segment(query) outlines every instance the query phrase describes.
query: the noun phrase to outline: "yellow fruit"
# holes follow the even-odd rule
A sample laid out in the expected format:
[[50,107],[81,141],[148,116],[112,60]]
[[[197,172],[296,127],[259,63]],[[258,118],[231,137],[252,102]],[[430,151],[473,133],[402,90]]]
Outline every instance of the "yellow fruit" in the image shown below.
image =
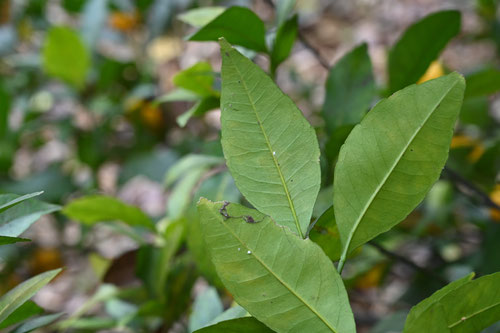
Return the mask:
[[[492,192],[491,191],[490,197],[492,201],[499,205],[500,205],[500,184],[498,184]],[[491,210],[490,208],[490,215],[492,219],[496,221],[500,221],[500,211],[496,209],[492,208]]]

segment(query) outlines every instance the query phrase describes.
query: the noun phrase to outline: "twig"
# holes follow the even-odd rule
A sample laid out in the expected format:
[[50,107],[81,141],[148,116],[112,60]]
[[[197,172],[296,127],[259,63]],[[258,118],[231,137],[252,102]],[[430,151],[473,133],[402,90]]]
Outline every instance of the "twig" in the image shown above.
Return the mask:
[[453,182],[457,189],[465,195],[471,198],[478,197],[483,205],[487,207],[495,209],[500,211],[500,206],[491,199],[488,194],[483,191],[478,187],[474,184],[466,179],[458,173],[448,167],[444,167],[444,174],[446,178]]
[[419,271],[429,276],[430,276],[439,281],[444,285],[448,284],[448,281],[447,281],[439,275],[433,271],[421,266],[406,258],[398,254],[388,250],[373,241],[369,241],[368,244],[376,249],[381,253],[387,257],[391,258],[400,262],[412,268],[417,271]]

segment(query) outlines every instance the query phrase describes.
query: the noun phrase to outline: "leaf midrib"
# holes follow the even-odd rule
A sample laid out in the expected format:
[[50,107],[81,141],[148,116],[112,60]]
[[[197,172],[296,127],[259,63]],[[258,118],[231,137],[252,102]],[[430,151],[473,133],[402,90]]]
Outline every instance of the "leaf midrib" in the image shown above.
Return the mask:
[[500,302],[498,302],[496,303],[481,309],[475,312],[468,316],[465,316],[466,319],[464,320],[460,320],[448,326],[450,329],[472,318],[477,315],[481,314],[482,313],[498,306],[500,306]]
[[298,233],[301,238],[304,238],[301,227],[288,187],[286,183],[280,167],[277,161],[276,157],[273,153],[274,150],[271,146],[270,142],[261,120],[257,112],[255,104],[250,94],[250,92],[245,82],[244,78],[242,74],[234,63],[232,57],[228,57],[233,67],[239,75],[240,79],[255,115],[260,129],[265,139],[268,148],[275,166],[277,170],[282,184],[291,210]]
[[345,245],[341,260],[346,257],[349,250],[350,244],[361,222],[371,205],[390,176],[401,160],[402,157],[408,148],[424,126],[438,108],[440,104],[452,89],[454,88],[458,81],[455,81],[443,95],[435,105],[432,110],[417,129],[403,149],[401,151],[393,164],[373,193],[371,197],[370,197],[358,218],[355,222],[354,226],[350,233],[347,241]]
[[[261,260],[261,258],[256,255],[255,251],[249,248],[246,243],[237,236],[230,227],[228,227],[224,221],[220,221],[223,225],[233,236],[235,238],[249,251],[251,251],[251,253],[260,264],[279,282],[292,294],[301,302],[334,333],[338,333],[337,332],[334,327],[332,327],[328,321],[320,314],[305,300],[298,294],[284,281],[277,275]],[[273,223],[272,220],[267,223]]]

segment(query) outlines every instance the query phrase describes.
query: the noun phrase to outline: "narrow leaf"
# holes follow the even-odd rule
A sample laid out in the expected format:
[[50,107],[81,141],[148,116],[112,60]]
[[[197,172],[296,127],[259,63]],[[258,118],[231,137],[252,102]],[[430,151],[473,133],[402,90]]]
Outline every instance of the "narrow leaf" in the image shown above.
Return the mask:
[[[6,209],[0,213],[0,236],[11,237],[17,237],[23,233],[27,229],[43,215],[51,213],[60,209],[59,206],[46,203],[34,199],[30,199],[27,197],[37,195],[37,192],[23,197],[13,194],[4,194],[0,195],[0,205]],[[4,241],[14,241],[10,240],[4,239]]]
[[334,175],[334,199],[335,215],[343,246],[342,263],[349,252],[383,232],[387,231],[402,220],[420,203],[439,176],[447,158],[453,130],[461,105],[465,86],[463,77],[455,72],[446,76],[418,85],[413,85],[378,103],[368,115],[351,132],[340,152]]
[[53,323],[63,315],[65,313],[57,313],[53,314],[42,316],[35,318],[32,319],[24,323],[15,329],[12,333],[24,333],[31,332],[39,328],[41,328],[49,325]]
[[245,318],[240,318],[223,321],[213,325],[194,331],[197,333],[218,333],[222,332],[227,333],[270,333],[275,332],[256,319],[252,317],[243,317]]
[[375,97],[376,93],[376,87],[372,71],[372,67],[366,44],[362,44],[343,56],[330,70],[326,84],[326,95],[323,109],[323,113],[326,123],[326,127],[330,135],[333,135],[338,128],[342,126],[358,124],[369,109],[371,104]]
[[279,332],[300,331],[321,332],[355,332],[355,327],[353,317],[342,280],[329,259],[318,246],[308,239],[300,239],[287,228],[277,225],[272,219],[257,211],[237,204],[214,203],[202,198],[198,205],[205,240],[218,274],[226,287],[233,295],[236,301],[252,315],[270,328]]
[[100,222],[119,220],[131,226],[141,226],[154,229],[154,225],[152,221],[142,210],[135,206],[129,205],[115,198],[101,195],[93,195],[80,198],[72,201],[67,205],[64,208],[62,212],[68,217],[90,225]]
[[299,16],[295,15],[289,19],[282,24],[277,31],[275,40],[271,54],[271,72],[274,73],[276,69],[281,63],[287,59],[291,51],[298,33],[298,17]]
[[278,223],[297,231],[302,237],[307,230],[320,185],[319,147],[314,130],[289,97],[283,94],[270,78],[260,68],[229,45],[225,40],[221,40],[222,64],[222,84],[221,107],[222,146],[228,167],[231,172],[240,191],[252,205],[264,213],[269,215]]
[[188,38],[192,41],[216,41],[220,38],[223,37],[233,44],[239,45],[260,52],[267,52],[265,40],[265,27],[263,22],[254,12],[247,8],[235,6],[229,8],[194,34]]
[[62,269],[56,269],[38,275],[20,284],[5,294],[0,298],[0,323],[7,318],[7,317],[28,300],[40,289],[52,280]]
[[43,313],[43,309],[33,302],[28,300],[8,316],[5,320],[0,323],[0,329],[4,329],[15,324],[17,324],[33,316]]
[[44,191],[38,191],[40,192],[36,192],[20,196],[8,202],[1,204],[0,205],[0,213],[11,207],[12,207],[24,201],[34,197],[37,196],[41,195],[43,192]]
[[14,237],[4,236],[0,236],[0,245],[4,245],[11,244],[19,242],[26,242],[30,241],[30,239]]
[[461,16],[460,12],[453,10],[437,12],[425,17],[408,28],[398,42],[394,45],[389,54],[389,88],[390,92],[394,92],[416,82],[426,71],[432,61],[436,60],[439,55],[449,41],[459,33]]

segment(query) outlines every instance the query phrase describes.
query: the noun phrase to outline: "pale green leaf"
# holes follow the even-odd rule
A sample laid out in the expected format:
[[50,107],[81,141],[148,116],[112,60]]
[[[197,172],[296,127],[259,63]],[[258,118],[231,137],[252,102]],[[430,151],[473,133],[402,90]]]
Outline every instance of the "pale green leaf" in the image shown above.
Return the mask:
[[228,168],[231,172],[240,191],[253,206],[272,217],[276,222],[297,231],[303,237],[309,224],[313,208],[320,186],[319,148],[314,130],[290,98],[284,94],[260,68],[229,45],[225,40],[221,40],[222,66],[222,85],[221,108],[222,145]]
[[43,192],[44,191],[38,191],[40,192],[36,192],[20,196],[8,202],[0,204],[0,213],[1,213],[7,209],[16,205],[24,201],[34,197],[37,196],[41,195]]
[[210,323],[210,325],[214,325],[220,322],[243,317],[248,316],[248,312],[244,308],[239,305],[234,305],[236,306],[231,307],[213,319]]
[[115,198],[102,195],[90,195],[72,201],[64,207],[62,212],[68,217],[79,221],[85,224],[91,225],[100,222],[116,221],[117,220],[121,221],[131,226],[140,226],[154,229],[154,225],[151,219],[139,208],[135,206],[129,205]]
[[47,74],[61,79],[79,88],[84,84],[90,65],[90,57],[89,53],[81,39],[77,33],[71,29],[66,27],[52,27],[47,34],[42,53],[43,55],[43,68]]
[[12,313],[18,308],[31,298],[36,292],[48,283],[62,270],[60,269],[56,269],[40,274],[25,281],[9,291],[0,298],[0,323],[8,317]]
[[192,9],[188,11],[178,15],[177,16],[178,19],[195,27],[199,28],[207,24],[225,11],[225,7],[214,6],[212,7],[204,7]]
[[200,96],[205,97],[209,96],[218,95],[218,93],[213,89],[214,79],[214,74],[213,70],[211,66],[208,62],[199,62],[194,65],[177,73],[173,78],[173,82],[177,87],[182,88],[195,93]]
[[[0,195],[0,205],[6,209],[0,213],[0,236],[11,237],[17,237],[23,233],[27,229],[43,215],[51,213],[60,209],[60,207],[55,205],[50,204],[39,201],[30,197],[39,194],[37,193],[24,196],[20,196],[13,194],[4,194]],[[14,240],[3,239],[3,242],[9,242]]]
[[[417,311],[417,316],[412,316],[407,319],[404,332],[409,333],[426,332],[430,322],[434,323],[439,321],[444,322],[444,328],[440,331],[435,330],[431,332],[473,333],[479,332],[500,320],[500,273],[493,274],[484,276],[472,281],[466,281],[472,276],[469,276],[453,283],[439,291],[440,294],[438,298],[435,296],[437,293],[431,296],[432,302],[425,300],[423,311]],[[438,316],[433,316],[436,312],[441,314]],[[445,288],[447,292],[442,292]]]
[[13,331],[10,333],[24,333],[31,332],[39,328],[40,328],[44,327],[53,323],[62,316],[65,314],[61,312],[62,313],[58,313],[42,316],[35,318],[31,319],[28,321],[22,324]]
[[309,240],[299,238],[286,227],[279,226],[272,219],[257,211],[237,204],[214,203],[202,198],[198,205],[205,240],[218,274],[224,284],[234,297],[235,301],[246,309],[250,314],[269,327],[278,332],[354,332],[355,328],[353,316],[342,280],[329,259],[317,245]]
[[326,95],[323,110],[327,130],[330,135],[335,135],[338,128],[342,126],[354,125],[358,124],[369,109],[372,102],[375,98],[376,94],[376,88],[371,65],[367,44],[362,44],[345,55],[330,69],[325,88]]
[[250,9],[243,7],[234,6],[227,9],[221,14],[204,26],[190,37],[189,40],[194,41],[216,41],[220,38],[223,37],[233,44],[239,45],[260,52],[267,52],[265,40],[265,26],[261,19]]
[[461,17],[460,12],[453,10],[447,10],[434,13],[425,17],[408,28],[400,39],[393,47],[390,51],[388,63],[389,77],[389,89],[391,93],[401,89],[408,85],[415,83],[426,71],[432,61],[436,60],[441,52],[449,41],[460,32]]
[[343,246],[343,262],[349,252],[378,235],[388,230],[405,218],[423,199],[439,176],[447,158],[453,130],[461,105],[465,86],[463,77],[455,72],[446,76],[418,85],[412,85],[379,102],[351,132],[340,152],[334,175],[334,199],[335,215]]
[[195,331],[195,333],[222,333],[220,332],[229,333],[270,333],[275,332],[256,319],[252,317],[245,317],[243,318],[239,318],[223,321],[213,325]]
[[210,167],[215,165],[224,163],[224,158],[214,156],[206,155],[190,154],[185,156],[179,160],[172,166],[170,168],[166,174],[164,184],[167,187],[171,186],[177,181],[190,172],[194,169],[205,167]]
[[189,324],[188,331],[191,332],[195,331],[210,324],[210,322],[223,312],[223,305],[218,294],[216,289],[212,287],[209,287],[201,293],[196,296],[194,303],[192,312],[189,318]]

